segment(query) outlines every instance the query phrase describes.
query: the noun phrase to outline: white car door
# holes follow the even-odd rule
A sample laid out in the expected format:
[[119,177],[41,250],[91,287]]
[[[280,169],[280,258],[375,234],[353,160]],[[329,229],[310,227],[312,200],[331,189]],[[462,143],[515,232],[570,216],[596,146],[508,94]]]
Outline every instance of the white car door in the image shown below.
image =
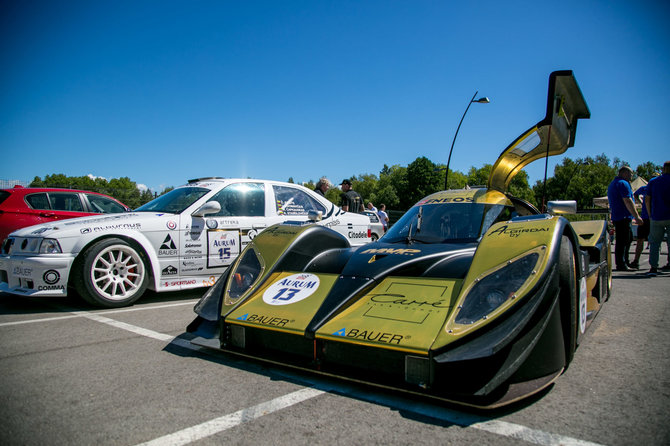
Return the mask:
[[206,261],[205,270],[209,273],[218,275],[233,263],[243,248],[261,230],[268,226],[265,215],[266,209],[266,195],[264,182],[240,182],[229,184],[207,201],[217,201],[221,206],[221,210],[215,214],[207,215],[204,220],[205,230]]

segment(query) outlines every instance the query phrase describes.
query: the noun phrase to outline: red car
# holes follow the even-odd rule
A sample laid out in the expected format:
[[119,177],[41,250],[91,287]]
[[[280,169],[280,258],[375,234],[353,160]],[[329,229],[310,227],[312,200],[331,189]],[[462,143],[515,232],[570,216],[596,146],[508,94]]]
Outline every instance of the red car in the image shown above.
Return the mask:
[[112,197],[95,192],[67,189],[41,188],[26,188],[19,185],[11,189],[0,189],[0,241],[4,240],[11,232],[24,227],[59,220],[105,213],[118,213],[130,211],[128,207]]

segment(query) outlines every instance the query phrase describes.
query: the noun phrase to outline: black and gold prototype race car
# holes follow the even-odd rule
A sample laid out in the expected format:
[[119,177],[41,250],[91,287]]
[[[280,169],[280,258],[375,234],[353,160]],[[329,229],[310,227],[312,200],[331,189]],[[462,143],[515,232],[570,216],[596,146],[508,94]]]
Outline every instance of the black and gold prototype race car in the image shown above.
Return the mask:
[[571,222],[557,214],[577,211],[575,202],[549,202],[547,214],[505,192],[513,176],[531,161],[565,152],[574,143],[577,121],[591,116],[571,70],[551,73],[546,117],[507,147],[494,165],[486,188],[440,191],[419,201],[377,242],[353,248],[342,235],[323,226],[296,223],[276,225],[260,233],[194,308],[198,316],[187,328],[194,336],[193,343],[317,372],[421,394],[476,407],[493,408],[522,399],[550,385],[568,365],[586,329],[611,291],[610,246],[604,221]]

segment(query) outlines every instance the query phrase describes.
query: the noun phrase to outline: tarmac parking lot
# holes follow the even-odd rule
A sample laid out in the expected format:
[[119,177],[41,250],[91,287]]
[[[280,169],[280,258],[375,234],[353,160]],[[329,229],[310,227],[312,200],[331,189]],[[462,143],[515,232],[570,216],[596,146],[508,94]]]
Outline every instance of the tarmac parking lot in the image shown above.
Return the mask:
[[571,366],[550,389],[521,404],[494,412],[474,412],[429,400],[268,365],[192,346],[184,327],[195,317],[191,309],[203,291],[149,294],[133,307],[114,310],[93,309],[74,298],[29,299],[0,293],[0,418],[0,445],[81,444],[116,445],[239,444],[456,444],[475,443],[479,444],[670,445],[667,409],[670,404],[670,324],[670,272],[651,279],[644,276],[644,269],[639,272],[614,273],[614,293],[592,325]]

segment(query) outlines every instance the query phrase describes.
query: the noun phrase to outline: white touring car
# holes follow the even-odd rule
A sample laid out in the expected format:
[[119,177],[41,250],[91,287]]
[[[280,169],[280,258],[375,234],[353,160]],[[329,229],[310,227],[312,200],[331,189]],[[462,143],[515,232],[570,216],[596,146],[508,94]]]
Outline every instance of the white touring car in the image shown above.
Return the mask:
[[0,257],[0,291],[24,296],[51,296],[66,295],[70,286],[90,304],[111,308],[130,305],[142,296],[147,287],[160,292],[212,286],[246,245],[263,229],[277,223],[291,221],[301,224],[310,221],[329,227],[345,236],[353,246],[371,242],[370,222],[367,216],[343,211],[321,196],[299,185],[265,180],[204,178],[194,180],[161,196],[130,213],[80,218],[28,227],[14,232],[3,242]]

